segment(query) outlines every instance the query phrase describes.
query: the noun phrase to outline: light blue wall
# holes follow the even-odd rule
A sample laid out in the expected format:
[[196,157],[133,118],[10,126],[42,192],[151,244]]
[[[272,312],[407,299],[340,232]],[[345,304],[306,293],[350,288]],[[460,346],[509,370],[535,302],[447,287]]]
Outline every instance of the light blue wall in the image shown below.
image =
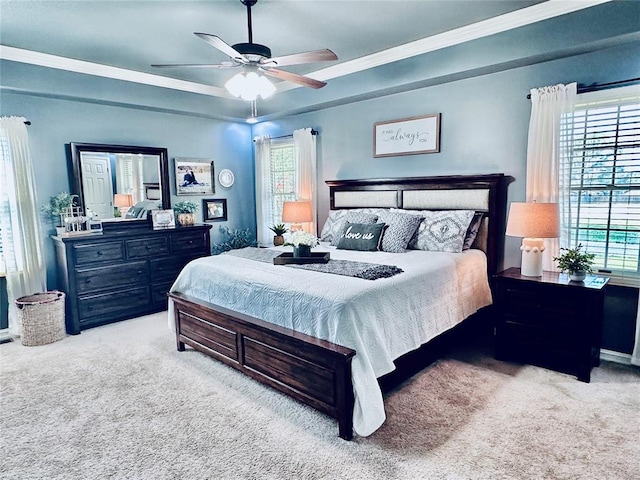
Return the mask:
[[[216,193],[210,196],[176,197],[173,170],[171,176],[172,203],[184,199],[196,200],[201,206],[201,198],[226,198],[228,202],[228,222],[214,222],[212,230],[212,242],[222,241],[218,226],[226,225],[230,228],[248,228],[255,233],[255,208],[252,148],[250,129],[247,125],[192,117],[94,104],[15,94],[5,92],[0,95],[1,115],[23,116],[33,123],[28,127],[32,157],[35,166],[36,186],[39,204],[48,203],[49,197],[61,191],[70,191],[65,143],[78,142],[163,147],[167,148],[172,171],[174,157],[213,159],[216,173],[227,167],[235,173],[235,184],[229,189],[222,188],[216,181]],[[48,287],[55,288],[56,283],[52,242],[47,238]],[[198,216],[202,220],[201,207]]]
[[[370,178],[485,173],[503,173],[514,176],[516,180],[509,188],[509,199],[522,201],[525,195],[526,151],[529,118],[531,105],[526,96],[531,88],[575,81],[581,84],[605,83],[639,76],[640,44],[629,45],[520,68],[328,109],[255,125],[253,129],[254,135],[268,134],[279,135],[289,134],[296,128],[312,127],[318,130],[318,162],[319,226],[323,224],[329,208],[328,186],[323,182],[334,179]],[[442,113],[441,124],[441,152],[436,154],[373,158],[373,122],[434,113]],[[505,266],[520,266],[519,239],[506,237]]]

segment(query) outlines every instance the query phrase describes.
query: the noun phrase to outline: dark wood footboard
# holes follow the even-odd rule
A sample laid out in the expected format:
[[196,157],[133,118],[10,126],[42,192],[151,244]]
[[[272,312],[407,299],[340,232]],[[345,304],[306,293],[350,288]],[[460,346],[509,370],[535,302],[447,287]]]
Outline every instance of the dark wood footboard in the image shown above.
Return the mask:
[[186,344],[243,372],[253,378],[291,396],[304,403],[337,419],[339,426],[339,436],[346,440],[352,439],[354,398],[352,385],[351,362],[356,352],[352,349],[319,339],[285,328],[179,293],[169,293],[174,302],[177,349],[183,351]]

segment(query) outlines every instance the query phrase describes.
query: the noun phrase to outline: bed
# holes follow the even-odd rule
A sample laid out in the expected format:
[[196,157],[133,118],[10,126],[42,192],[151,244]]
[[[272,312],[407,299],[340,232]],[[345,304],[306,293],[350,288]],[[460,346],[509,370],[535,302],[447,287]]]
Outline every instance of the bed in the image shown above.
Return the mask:
[[409,250],[404,253],[345,251],[324,243],[313,252],[328,251],[334,260],[346,259],[400,268],[403,273],[373,281],[333,274],[313,272],[249,258],[256,253],[268,257],[270,251],[228,254],[192,261],[181,273],[170,291],[170,321],[175,329],[178,351],[184,351],[186,344],[337,419],[340,437],[349,440],[356,433],[365,437],[380,427],[385,418],[382,393],[376,379],[392,371],[395,360],[452,328],[491,302],[488,279],[499,267],[503,250],[506,192],[510,177],[500,174],[487,175],[329,181],[330,209],[336,212],[367,209],[436,210],[470,210],[483,213],[478,234],[471,249],[460,254]]

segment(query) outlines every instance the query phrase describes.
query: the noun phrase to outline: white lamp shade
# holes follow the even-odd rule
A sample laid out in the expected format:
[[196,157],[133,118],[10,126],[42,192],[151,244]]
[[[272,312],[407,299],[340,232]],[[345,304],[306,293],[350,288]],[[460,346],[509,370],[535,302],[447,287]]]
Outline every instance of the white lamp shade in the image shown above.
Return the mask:
[[284,202],[283,205],[282,220],[286,223],[304,223],[312,221],[312,213],[311,202],[305,201],[292,201],[288,202]]
[[560,236],[559,208],[557,203],[537,203],[511,202],[506,231],[506,235],[511,236],[530,238],[556,238]]
[[238,73],[225,83],[225,88],[233,95],[247,101],[254,101],[259,96],[265,99],[271,96],[276,91],[275,86],[265,77],[253,71],[251,71],[246,74],[242,73]]

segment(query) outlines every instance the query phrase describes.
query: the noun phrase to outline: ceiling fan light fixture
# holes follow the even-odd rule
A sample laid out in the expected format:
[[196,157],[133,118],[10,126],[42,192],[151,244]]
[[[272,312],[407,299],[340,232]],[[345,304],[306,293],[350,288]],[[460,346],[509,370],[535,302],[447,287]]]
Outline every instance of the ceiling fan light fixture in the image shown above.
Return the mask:
[[269,98],[276,91],[275,86],[265,77],[256,73],[256,72],[252,71],[245,74],[240,72],[234,76],[225,83],[225,88],[233,95],[247,101],[255,101],[259,95],[263,99]]

